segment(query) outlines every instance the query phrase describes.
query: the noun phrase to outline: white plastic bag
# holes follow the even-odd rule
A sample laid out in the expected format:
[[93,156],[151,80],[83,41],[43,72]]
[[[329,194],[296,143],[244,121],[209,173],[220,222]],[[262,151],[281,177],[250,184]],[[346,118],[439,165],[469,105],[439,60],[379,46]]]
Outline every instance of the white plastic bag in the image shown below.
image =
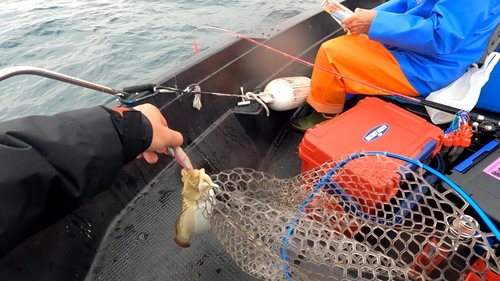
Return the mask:
[[[482,87],[485,85],[489,78],[490,74],[500,58],[500,53],[496,52],[489,54],[481,68],[476,65],[471,66],[464,75],[444,88],[431,93],[426,99],[427,100],[454,107],[460,109],[470,111],[474,108],[478,101]],[[431,119],[434,124],[444,124],[452,121],[453,115],[426,106],[426,109]]]

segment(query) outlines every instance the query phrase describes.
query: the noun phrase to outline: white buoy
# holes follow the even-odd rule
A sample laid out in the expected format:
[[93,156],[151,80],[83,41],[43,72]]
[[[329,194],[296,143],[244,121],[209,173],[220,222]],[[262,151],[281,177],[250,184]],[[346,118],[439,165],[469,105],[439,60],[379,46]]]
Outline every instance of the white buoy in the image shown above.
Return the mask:
[[306,100],[310,92],[310,85],[311,79],[304,76],[296,76],[292,77],[277,78],[268,83],[264,90],[260,95],[262,100],[267,104],[270,109],[277,111],[285,111],[291,109],[297,108],[306,104]]

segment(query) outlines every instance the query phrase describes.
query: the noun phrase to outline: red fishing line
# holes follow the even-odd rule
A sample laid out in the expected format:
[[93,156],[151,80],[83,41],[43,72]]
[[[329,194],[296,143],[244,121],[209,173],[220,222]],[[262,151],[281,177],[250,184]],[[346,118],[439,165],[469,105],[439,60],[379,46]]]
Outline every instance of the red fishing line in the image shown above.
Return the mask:
[[[301,63],[306,65],[312,68],[316,68],[331,74],[335,75],[344,79],[348,79],[357,83],[372,87],[376,89],[380,92],[385,92],[389,94],[397,96],[416,102],[420,103],[421,101],[420,99],[408,96],[374,85],[339,73],[326,68],[315,65],[315,64],[299,58],[274,48],[243,35],[234,31],[222,28],[210,26],[202,26],[192,30],[195,31],[202,29],[212,29],[226,32],[234,35],[245,40],[270,50]],[[195,51],[198,52],[198,47],[195,43]]]

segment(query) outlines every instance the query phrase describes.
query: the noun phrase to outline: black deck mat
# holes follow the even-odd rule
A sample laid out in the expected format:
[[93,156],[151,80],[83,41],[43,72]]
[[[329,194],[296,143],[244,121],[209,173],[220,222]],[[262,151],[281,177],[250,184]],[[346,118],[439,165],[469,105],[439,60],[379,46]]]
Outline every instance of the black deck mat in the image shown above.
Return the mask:
[[272,150],[268,157],[267,161],[263,161],[262,165],[258,169],[271,174],[279,178],[287,178],[295,176],[300,173],[302,162],[298,154],[299,145],[302,140],[304,133],[296,131],[290,128],[284,135],[284,137],[276,144],[276,148]]
[[[180,213],[181,205],[181,190],[180,167],[176,164],[172,164],[135,198],[117,218],[108,230],[106,237],[102,243],[92,267],[86,280],[218,280],[234,280],[243,281],[256,279],[244,273],[224,250],[212,232],[191,239],[191,247],[186,249],[179,248],[173,241],[175,234],[174,227],[175,221]],[[290,130],[284,134],[283,141],[268,153],[268,159],[258,168],[282,178],[293,176],[300,172],[301,162],[297,153],[303,134]]]

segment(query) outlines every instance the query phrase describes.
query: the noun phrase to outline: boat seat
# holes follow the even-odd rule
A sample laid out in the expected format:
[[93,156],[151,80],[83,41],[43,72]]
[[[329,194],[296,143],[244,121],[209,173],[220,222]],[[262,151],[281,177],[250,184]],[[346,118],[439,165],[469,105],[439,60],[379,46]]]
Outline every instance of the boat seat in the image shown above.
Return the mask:
[[[495,100],[496,99],[490,95],[495,95],[488,89],[493,88],[497,89],[500,88],[500,67],[496,67],[492,72],[489,80],[483,88],[481,92],[481,96],[480,99],[476,105],[477,108],[488,111],[493,112],[500,113],[500,106],[499,102]],[[482,66],[485,60],[490,54],[499,50],[500,44],[500,25],[499,23],[491,35],[485,50],[480,60],[477,62],[478,66]],[[396,96],[384,96],[382,99],[389,101],[396,102],[402,104],[406,107],[412,111],[421,113],[418,115],[427,115],[427,112],[424,107],[420,103],[416,102]],[[491,77],[495,77],[498,79],[491,79]],[[424,97],[420,97],[420,99],[424,99]]]

